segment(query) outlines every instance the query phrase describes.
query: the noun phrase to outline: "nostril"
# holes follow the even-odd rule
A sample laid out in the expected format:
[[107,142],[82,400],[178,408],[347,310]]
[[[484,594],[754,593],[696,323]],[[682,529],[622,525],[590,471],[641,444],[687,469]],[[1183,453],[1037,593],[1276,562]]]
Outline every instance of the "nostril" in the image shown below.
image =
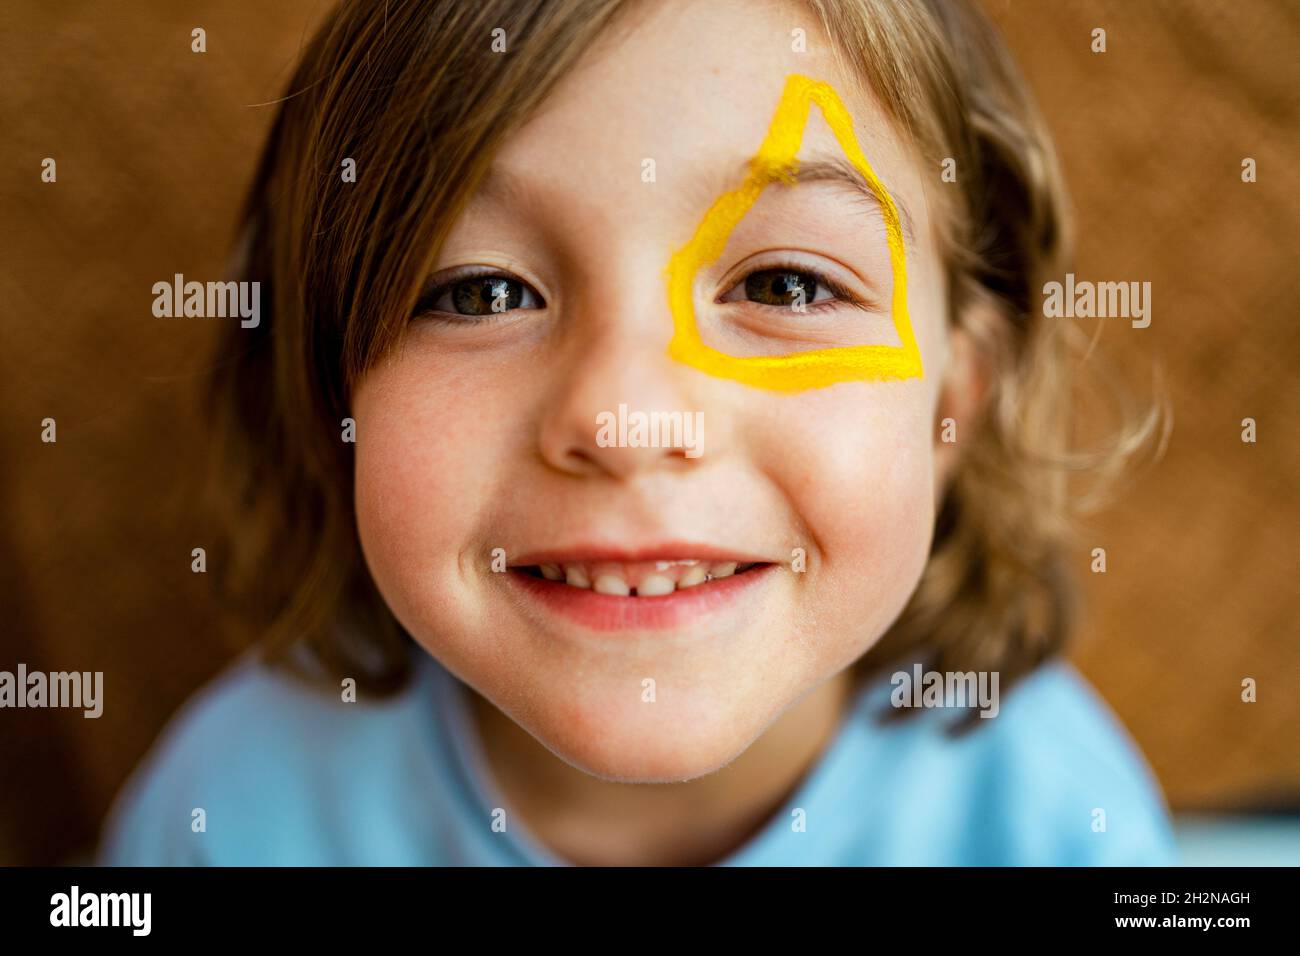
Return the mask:
[[580,448],[571,448],[566,455],[567,463],[576,470],[591,472],[602,470],[597,457],[590,452]]
[[571,446],[560,456],[559,463],[563,470],[579,474],[589,474],[601,470],[599,463],[591,453],[577,446]]

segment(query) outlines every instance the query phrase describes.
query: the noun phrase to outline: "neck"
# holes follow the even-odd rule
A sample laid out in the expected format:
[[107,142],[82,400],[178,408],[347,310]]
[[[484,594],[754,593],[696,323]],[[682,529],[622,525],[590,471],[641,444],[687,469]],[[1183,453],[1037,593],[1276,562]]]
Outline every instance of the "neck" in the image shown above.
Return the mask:
[[516,819],[554,854],[577,865],[704,865],[722,860],[754,837],[794,792],[832,739],[849,703],[852,686],[851,672],[842,671],[786,710],[743,754],[716,772],[679,784],[626,784],[602,780],[573,767],[555,756],[520,726],[468,687],[473,719],[495,786]]

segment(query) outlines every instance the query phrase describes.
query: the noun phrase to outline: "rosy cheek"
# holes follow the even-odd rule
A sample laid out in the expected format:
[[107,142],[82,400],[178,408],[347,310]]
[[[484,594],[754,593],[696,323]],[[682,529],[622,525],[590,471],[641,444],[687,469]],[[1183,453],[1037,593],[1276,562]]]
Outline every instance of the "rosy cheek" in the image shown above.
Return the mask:
[[465,415],[428,395],[429,386],[405,368],[383,367],[371,372],[352,403],[358,429],[355,480],[357,526],[366,558],[379,587],[401,617],[404,597],[427,591],[430,583],[445,579],[457,553],[451,542],[463,539],[465,529],[457,526],[467,486],[464,471],[472,466],[457,449],[474,447],[471,436],[457,434],[465,425]]
[[919,384],[844,384],[817,396],[781,398],[788,406],[766,418],[770,440],[782,446],[767,449],[768,462],[786,462],[776,476],[822,556],[827,571],[848,576],[875,568],[882,573],[870,575],[878,589],[897,572],[902,575],[897,587],[908,588],[907,578],[925,557],[933,518],[932,473],[928,391]]

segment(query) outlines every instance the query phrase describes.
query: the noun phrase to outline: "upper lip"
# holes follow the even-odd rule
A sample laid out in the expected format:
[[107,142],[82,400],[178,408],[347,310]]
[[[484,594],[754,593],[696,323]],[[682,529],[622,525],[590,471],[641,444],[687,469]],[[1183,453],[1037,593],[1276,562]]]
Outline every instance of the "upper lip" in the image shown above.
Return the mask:
[[510,559],[511,566],[525,566],[603,561],[628,563],[649,561],[695,559],[720,562],[755,563],[769,563],[768,559],[740,550],[691,541],[666,541],[632,547],[608,543],[592,542],[524,552]]

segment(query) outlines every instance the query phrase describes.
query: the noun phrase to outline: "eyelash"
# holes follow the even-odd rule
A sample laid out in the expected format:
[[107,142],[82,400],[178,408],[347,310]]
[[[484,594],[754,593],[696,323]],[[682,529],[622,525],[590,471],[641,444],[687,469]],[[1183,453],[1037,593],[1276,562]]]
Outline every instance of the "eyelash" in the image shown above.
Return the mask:
[[[480,315],[451,312],[435,308],[434,304],[458,284],[479,278],[498,278],[519,283],[527,293],[535,296],[540,303],[539,308],[545,307],[545,301],[527,282],[507,272],[495,269],[469,267],[444,279],[420,295],[412,312],[412,317],[449,325],[479,324],[496,320],[508,313]],[[833,295],[834,299],[818,302],[810,302],[805,305],[806,311],[822,311],[842,304],[869,311],[869,305],[843,285],[823,272],[805,265],[788,261],[768,263],[745,272],[723,294],[728,295],[758,273],[785,272],[808,275]],[[789,311],[789,307],[742,299],[734,301],[764,308]],[[720,299],[718,304],[734,304]]]
[[437,309],[434,305],[459,284],[476,279],[499,278],[522,285],[525,295],[530,294],[538,300],[540,308],[545,306],[545,300],[530,284],[517,276],[499,269],[484,267],[467,267],[443,279],[420,295],[412,311],[412,318],[448,325],[467,325],[487,323],[503,318],[510,311],[528,311],[521,308],[511,309],[506,312],[477,315]]
[[[847,305],[864,310],[869,310],[870,305],[842,284],[820,270],[803,264],[786,261],[782,262],[778,261],[753,268],[740,275],[723,295],[728,295],[737,288],[743,285],[751,276],[768,272],[787,272],[811,276],[819,286],[823,286],[834,295],[835,299],[815,303],[809,302],[805,307],[809,312],[820,311],[842,305]],[[735,304],[739,303],[782,311],[790,311],[789,306],[771,305],[746,299],[742,299],[735,302],[719,300],[718,304]]]

